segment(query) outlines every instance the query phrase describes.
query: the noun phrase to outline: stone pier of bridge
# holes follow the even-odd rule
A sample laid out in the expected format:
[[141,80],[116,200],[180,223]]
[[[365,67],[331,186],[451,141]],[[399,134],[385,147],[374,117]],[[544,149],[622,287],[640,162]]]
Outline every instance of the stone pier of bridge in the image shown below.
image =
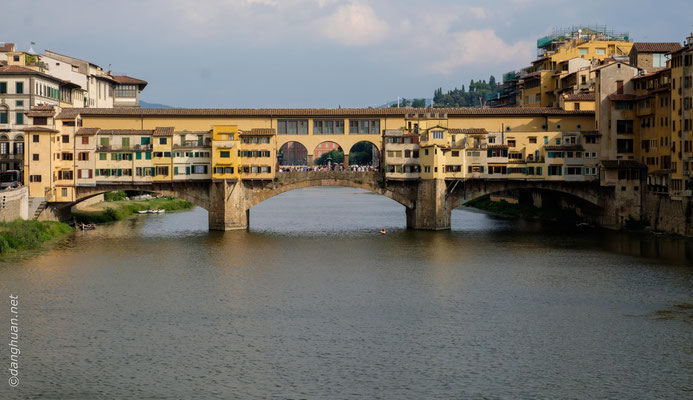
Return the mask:
[[440,230],[449,229],[451,210],[446,201],[446,185],[443,180],[421,181],[385,181],[381,172],[361,172],[323,171],[321,172],[300,172],[279,174],[275,181],[232,181],[228,180],[211,182],[209,192],[210,202],[208,212],[210,230],[226,231],[247,228],[250,221],[250,209],[257,204],[269,198],[290,190],[316,186],[339,186],[360,188],[386,196],[405,206],[407,227],[413,229]]

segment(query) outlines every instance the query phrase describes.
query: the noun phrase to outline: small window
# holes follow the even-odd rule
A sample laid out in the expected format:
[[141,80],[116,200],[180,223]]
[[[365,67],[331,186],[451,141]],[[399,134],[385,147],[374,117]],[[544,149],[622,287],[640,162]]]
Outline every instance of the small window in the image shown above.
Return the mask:
[[164,145],[167,144],[167,138],[159,138],[159,143],[160,145]]

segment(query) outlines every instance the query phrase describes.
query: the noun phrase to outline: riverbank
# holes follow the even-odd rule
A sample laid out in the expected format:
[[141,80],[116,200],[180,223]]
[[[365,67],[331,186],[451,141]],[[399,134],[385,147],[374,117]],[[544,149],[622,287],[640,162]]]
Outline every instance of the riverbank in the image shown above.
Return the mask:
[[0,255],[4,255],[18,251],[34,249],[38,248],[46,242],[74,232],[72,227],[64,223],[49,221],[17,220],[10,222],[0,222]]
[[491,201],[490,195],[485,195],[464,204],[465,207],[474,208],[489,213],[501,216],[516,218],[526,218],[547,220],[574,224],[582,221],[578,215],[573,211],[556,208],[537,208],[530,204],[519,203],[515,205],[502,200],[499,202]]
[[116,221],[124,219],[140,211],[151,209],[151,210],[162,209],[168,212],[172,211],[185,210],[193,208],[194,204],[185,200],[171,197],[164,197],[145,200],[124,200],[106,201],[89,206],[82,209],[73,211],[72,215],[74,220],[78,223],[103,223]]

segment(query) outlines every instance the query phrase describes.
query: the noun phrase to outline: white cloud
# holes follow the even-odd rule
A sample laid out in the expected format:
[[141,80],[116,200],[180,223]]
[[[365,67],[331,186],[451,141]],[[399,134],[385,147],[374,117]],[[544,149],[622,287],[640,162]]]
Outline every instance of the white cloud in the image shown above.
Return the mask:
[[532,51],[534,44],[531,40],[525,40],[509,43],[497,36],[494,30],[489,29],[473,30],[450,33],[445,41],[441,43],[441,47],[437,54],[439,59],[431,59],[430,70],[437,73],[449,74],[462,67],[474,65],[481,65],[492,66],[512,62],[520,66],[527,64],[532,58]]
[[323,35],[328,38],[341,44],[349,46],[362,46],[375,44],[383,40],[387,34],[390,28],[386,21],[379,19],[372,8],[367,4],[359,2],[351,2],[337,8],[333,14],[318,21],[318,26]]

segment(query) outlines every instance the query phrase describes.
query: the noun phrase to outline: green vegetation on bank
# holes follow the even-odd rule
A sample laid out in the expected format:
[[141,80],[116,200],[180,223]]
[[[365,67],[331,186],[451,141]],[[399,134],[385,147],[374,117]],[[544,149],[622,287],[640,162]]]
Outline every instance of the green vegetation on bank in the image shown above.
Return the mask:
[[107,193],[105,197],[107,201],[94,206],[89,210],[83,210],[75,211],[71,214],[77,223],[102,223],[111,222],[124,219],[140,211],[151,209],[151,210],[162,209],[168,212],[173,211],[190,209],[195,205],[185,200],[171,197],[156,198],[147,200],[133,200],[135,201],[123,200],[127,196],[125,192],[117,192]]
[[10,222],[0,222],[0,256],[15,251],[33,249],[40,247],[43,243],[55,238],[74,232],[73,228],[64,223],[48,221],[18,220]]
[[567,210],[555,207],[551,207],[537,208],[530,204],[518,203],[520,204],[512,204],[502,200],[498,202],[491,201],[490,195],[485,195],[464,204],[464,206],[476,208],[485,211],[495,214],[512,217],[521,218],[531,218],[544,219],[570,223],[576,223],[582,221],[577,214],[572,210]]

